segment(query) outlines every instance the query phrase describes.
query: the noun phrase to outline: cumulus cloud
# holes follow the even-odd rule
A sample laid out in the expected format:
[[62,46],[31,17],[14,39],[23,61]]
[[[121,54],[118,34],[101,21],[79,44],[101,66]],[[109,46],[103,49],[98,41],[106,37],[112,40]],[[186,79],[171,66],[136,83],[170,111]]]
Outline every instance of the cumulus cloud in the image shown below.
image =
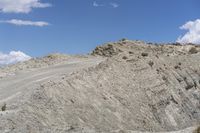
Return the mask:
[[49,23],[42,21],[33,21],[23,20],[13,19],[11,20],[6,20],[0,21],[0,23],[6,23],[15,25],[20,26],[40,26],[38,27],[48,26],[49,24]]
[[186,30],[188,31],[184,34],[186,35],[180,36],[177,40],[177,42],[182,43],[189,43],[200,44],[200,19],[198,19],[194,21],[190,21],[186,23],[182,26],[181,25],[180,29],[185,30]]
[[33,8],[44,8],[49,7],[52,5],[48,3],[43,3],[39,1],[41,0],[0,0],[0,12],[9,13],[27,13],[31,12]]
[[20,51],[12,51],[8,54],[5,54],[0,52],[0,65],[6,65],[15,63],[20,62],[21,62],[31,59],[31,57]]

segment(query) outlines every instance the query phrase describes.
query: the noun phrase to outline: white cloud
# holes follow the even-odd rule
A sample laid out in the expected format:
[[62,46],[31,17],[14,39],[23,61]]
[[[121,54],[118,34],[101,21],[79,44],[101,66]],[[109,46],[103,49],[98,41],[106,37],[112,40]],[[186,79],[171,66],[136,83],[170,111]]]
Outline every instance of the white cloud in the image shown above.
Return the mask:
[[114,8],[118,8],[119,6],[119,4],[115,3],[110,3],[110,5]]
[[189,43],[200,44],[200,19],[198,19],[194,21],[190,21],[185,24],[179,28],[183,30],[188,30],[185,35],[181,36],[177,39],[177,42],[182,43]]
[[41,3],[40,0],[0,0],[0,12],[9,13],[27,13],[31,12],[33,8],[44,8],[49,7],[52,5],[48,3]]
[[94,7],[106,7],[110,6],[114,8],[118,8],[119,6],[119,4],[117,3],[113,3],[115,2],[107,3],[109,2],[101,4],[96,1],[94,1],[93,4]]
[[105,6],[102,4],[100,4],[95,1],[93,3],[94,8],[95,7]]
[[12,51],[8,54],[5,54],[0,52],[0,66],[3,65],[13,64],[14,63],[21,62],[31,59],[31,57],[20,51]]
[[48,26],[49,24],[49,23],[42,21],[31,21],[23,20],[13,19],[11,20],[6,20],[0,21],[0,23],[4,23],[13,24],[19,26],[40,26],[38,27]]

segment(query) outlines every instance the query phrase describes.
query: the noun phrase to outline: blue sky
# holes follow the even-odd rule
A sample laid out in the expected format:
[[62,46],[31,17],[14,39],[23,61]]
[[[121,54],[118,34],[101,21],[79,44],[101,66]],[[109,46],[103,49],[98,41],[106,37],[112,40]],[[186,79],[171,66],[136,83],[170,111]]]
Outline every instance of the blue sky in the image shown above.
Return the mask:
[[[90,52],[96,46],[106,42],[118,40],[122,38],[127,38],[131,40],[141,40],[155,42],[175,42],[180,35],[184,36],[189,28],[186,26],[181,28],[186,30],[181,30],[180,27],[190,21],[194,22],[200,18],[200,0],[95,0],[34,0],[37,4],[30,6],[30,10],[26,9],[18,9],[20,6],[13,9],[9,9],[4,6],[11,4],[13,0],[10,3],[0,2],[0,52],[5,53],[12,51],[21,51],[33,57],[45,55],[49,53],[56,52],[71,54],[81,54]],[[197,29],[199,32],[199,26],[196,21]],[[26,23],[19,25],[23,20]],[[37,24],[34,22],[39,22],[39,21],[44,23]],[[24,0],[15,0],[18,1],[26,1]],[[188,38],[189,35],[185,37]]]

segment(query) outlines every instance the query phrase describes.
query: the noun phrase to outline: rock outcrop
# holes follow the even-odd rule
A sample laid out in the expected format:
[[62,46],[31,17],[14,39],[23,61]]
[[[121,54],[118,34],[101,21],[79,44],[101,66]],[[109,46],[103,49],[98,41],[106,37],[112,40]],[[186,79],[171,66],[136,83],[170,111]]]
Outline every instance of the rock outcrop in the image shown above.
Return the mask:
[[[130,41],[126,40],[110,44],[97,47],[91,54],[95,56],[102,56],[106,59],[98,65],[80,70],[60,77],[55,80],[48,81],[41,84],[34,88],[32,93],[28,93],[28,100],[22,104],[17,112],[13,114],[0,116],[0,131],[21,132],[111,132],[115,133],[128,132],[164,132],[168,132],[182,130],[189,127],[195,127],[200,121],[200,52],[200,47],[193,45],[174,45],[170,44],[160,45],[149,44],[139,41]],[[192,132],[193,128],[185,130],[185,132]]]

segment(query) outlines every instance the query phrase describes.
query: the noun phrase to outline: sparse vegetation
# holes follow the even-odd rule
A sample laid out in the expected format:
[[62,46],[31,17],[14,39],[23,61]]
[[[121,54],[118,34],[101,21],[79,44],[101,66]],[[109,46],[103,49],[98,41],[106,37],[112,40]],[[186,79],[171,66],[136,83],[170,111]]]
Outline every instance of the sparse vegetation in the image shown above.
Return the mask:
[[68,130],[69,131],[71,131],[75,129],[75,127],[74,126],[70,126]]
[[158,75],[160,72],[160,70],[158,69],[156,69]]
[[149,61],[148,63],[151,67],[155,64],[154,63],[153,61]]
[[123,57],[121,58],[125,60],[129,58],[127,56],[123,56]]
[[148,53],[142,53],[141,55],[144,57],[148,56]]
[[197,130],[196,128],[194,132],[193,130],[193,133],[200,133],[200,125],[198,128],[197,126]]
[[187,90],[189,90],[193,88],[194,86],[194,84],[186,84],[188,85],[184,88]]
[[129,50],[129,54],[134,54],[134,52],[130,51]]
[[192,47],[189,51],[190,54],[194,54],[198,53],[198,50],[194,47]]
[[123,42],[127,40],[126,38],[122,38],[123,39],[119,40]]
[[162,79],[165,81],[167,81],[167,77],[166,76],[162,76]]
[[180,69],[182,68],[178,65],[174,66],[175,69]]
[[176,43],[172,43],[172,45],[179,46],[181,46],[181,43],[175,42]]
[[108,45],[100,46],[96,47],[95,50],[90,54],[95,55],[97,55],[107,57],[111,57],[118,54],[122,52],[122,50],[110,43],[106,44]]
[[6,104],[5,104],[1,107],[1,111],[6,111]]
[[156,55],[155,54],[156,58],[160,58],[158,57],[160,56]]
[[148,42],[147,44],[152,45],[153,43],[152,42]]

